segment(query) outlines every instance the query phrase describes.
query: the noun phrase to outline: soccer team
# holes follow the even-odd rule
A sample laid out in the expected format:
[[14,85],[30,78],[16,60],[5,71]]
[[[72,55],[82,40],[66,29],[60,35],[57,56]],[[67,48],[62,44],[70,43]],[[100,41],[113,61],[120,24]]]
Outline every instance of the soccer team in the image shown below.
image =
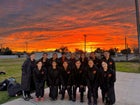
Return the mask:
[[[30,94],[31,90],[35,90],[36,98],[37,103],[39,101],[43,101],[44,99],[44,92],[45,82],[49,88],[49,97],[53,100],[57,100],[58,94],[58,93],[61,94],[61,100],[64,100],[65,96],[65,92],[67,91],[70,100],[74,102],[76,101],[76,98],[77,92],[80,92],[80,102],[84,102],[84,94],[86,90],[87,89],[88,89],[87,96],[88,101],[88,105],[97,105],[98,93],[98,88],[100,87],[102,95],[102,101],[107,105],[113,105],[115,102],[115,95],[114,84],[116,80],[116,69],[114,60],[110,57],[110,53],[108,52],[104,52],[102,57],[100,59],[96,57],[96,53],[92,52],[91,52],[88,58],[85,53],[81,53],[80,57],[78,57],[73,53],[72,52],[69,59],[66,57],[66,53],[62,53],[62,55],[59,59],[57,53],[53,53],[52,58],[48,59],[48,55],[47,53],[43,53],[42,58],[36,61],[35,60],[35,53],[31,53],[27,59],[25,61],[22,66],[22,75],[21,84],[23,91],[23,96],[24,100],[28,101],[28,100],[33,98]],[[77,88],[79,88],[79,91],[77,91]]]

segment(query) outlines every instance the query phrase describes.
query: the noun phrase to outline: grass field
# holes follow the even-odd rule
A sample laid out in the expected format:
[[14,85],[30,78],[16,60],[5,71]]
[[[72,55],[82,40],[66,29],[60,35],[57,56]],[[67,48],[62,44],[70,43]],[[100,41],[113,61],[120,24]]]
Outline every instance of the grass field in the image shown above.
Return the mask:
[[136,73],[140,73],[140,63],[132,62],[116,62],[117,71],[125,72]]
[[[6,75],[0,75],[0,81],[2,81],[7,78],[11,77],[15,77],[18,83],[19,82],[21,81],[21,66],[24,60],[25,59],[0,59],[0,71],[5,71],[6,73]],[[5,103],[3,102],[9,101],[13,99],[14,99],[14,98],[9,97],[7,91],[0,91],[0,104]]]
[[[18,83],[19,82],[21,81],[21,66],[25,59],[23,59],[19,58],[21,59],[0,59],[0,71],[5,71],[6,73],[6,75],[0,75],[0,81],[1,81],[7,78],[11,77],[15,77]],[[123,62],[116,62],[117,71],[125,72],[129,72],[140,73],[140,65],[139,63]],[[8,101],[15,99],[10,97],[9,97],[7,93],[7,92],[0,91],[0,104],[1,104]]]

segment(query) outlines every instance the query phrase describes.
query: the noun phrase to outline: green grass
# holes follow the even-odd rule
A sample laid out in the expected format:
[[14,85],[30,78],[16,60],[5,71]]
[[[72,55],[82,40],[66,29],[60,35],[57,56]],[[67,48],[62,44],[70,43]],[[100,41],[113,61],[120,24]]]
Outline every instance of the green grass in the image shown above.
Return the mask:
[[[0,59],[0,71],[5,71],[6,73],[6,75],[0,75],[0,81],[2,81],[7,78],[11,77],[15,77],[17,82],[20,82],[21,80],[21,66],[24,60],[25,59]],[[5,103],[3,102],[9,101],[13,99],[16,99],[14,98],[9,97],[7,91],[0,91],[0,104]]]
[[[1,81],[7,78],[11,77],[15,77],[18,83],[19,82],[20,84],[21,78],[21,66],[25,59],[21,59],[21,58],[19,59],[0,59],[0,71],[5,71],[6,73],[6,75],[0,75],[0,81]],[[125,72],[129,72],[140,73],[140,65],[139,63],[127,62],[116,62],[117,71]],[[13,98],[9,97],[7,91],[0,91],[0,104],[1,104],[8,101],[15,99],[16,98]]]
[[132,62],[116,62],[117,71],[125,72],[134,73],[140,73],[140,63]]

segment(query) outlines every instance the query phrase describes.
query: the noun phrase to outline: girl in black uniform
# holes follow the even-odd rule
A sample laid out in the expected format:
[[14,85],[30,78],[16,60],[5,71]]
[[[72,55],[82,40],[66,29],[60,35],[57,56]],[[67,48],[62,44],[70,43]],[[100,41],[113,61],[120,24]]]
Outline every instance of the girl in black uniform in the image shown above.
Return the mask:
[[82,68],[86,68],[88,65],[88,58],[87,58],[85,53],[83,53],[80,55],[80,59],[81,65],[84,67]]
[[54,62],[53,60],[52,65],[49,69],[48,72],[48,78],[50,86],[50,92],[49,96],[50,96],[52,100],[56,100],[58,96],[58,87],[60,79],[60,71],[55,60]]
[[30,94],[30,93],[33,87],[34,88],[35,88],[33,78],[33,71],[35,67],[36,63],[35,65],[35,53],[32,53],[28,56],[30,57],[26,59],[22,66],[22,72],[21,81],[21,85],[23,92],[22,90],[23,95],[23,99],[27,101],[33,98]]
[[42,101],[44,101],[44,87],[46,78],[46,74],[45,71],[46,71],[44,67],[43,69],[43,65],[41,61],[38,61],[37,64],[36,68],[34,70],[33,75],[35,84],[36,92],[36,100],[37,102],[41,100]]
[[80,101],[83,102],[84,101],[83,98],[84,93],[86,84],[86,82],[84,70],[82,67],[80,60],[77,60],[75,63],[75,68],[74,66],[72,78],[73,90],[72,88],[73,92],[72,94],[73,96],[73,101],[76,101],[76,92],[78,87],[79,87],[80,97]]
[[[97,67],[95,65],[93,61],[93,60],[90,59],[88,62],[87,72],[86,77],[88,89],[88,105],[98,105],[97,104],[97,90],[99,78],[99,71]],[[91,99],[92,97],[93,95],[93,104],[92,103]]]
[[72,100],[72,94],[71,83],[70,79],[72,75],[72,72],[70,67],[67,61],[64,61],[63,64],[63,66],[61,70],[61,77],[62,91],[62,95],[61,99],[63,100],[65,96],[65,90],[69,91],[68,92],[69,98],[69,100]]
[[109,68],[107,63],[103,61],[102,64],[101,72],[100,81],[102,93],[102,97],[103,101],[105,104],[106,105],[113,105],[115,102],[115,93],[114,89],[115,75],[115,71],[110,68]]

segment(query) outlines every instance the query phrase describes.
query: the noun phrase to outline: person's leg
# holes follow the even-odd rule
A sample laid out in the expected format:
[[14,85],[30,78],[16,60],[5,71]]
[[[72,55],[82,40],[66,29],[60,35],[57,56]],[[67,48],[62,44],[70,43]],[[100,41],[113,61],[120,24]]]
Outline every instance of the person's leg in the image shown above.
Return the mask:
[[115,104],[115,92],[114,87],[113,87],[109,89],[108,93],[108,97],[111,105],[114,104]]
[[62,90],[61,83],[59,83],[59,94],[62,94]]
[[62,86],[62,92],[61,90],[62,94],[61,100],[63,100],[65,96],[65,94],[66,86]]
[[93,101],[94,104],[92,105],[97,105],[97,95],[96,91],[97,89],[96,88],[92,88],[93,90],[93,99],[94,103]]
[[88,91],[87,95],[88,101],[88,105],[91,105],[91,101],[92,93],[91,87],[88,86]]
[[80,97],[80,102],[84,102],[83,98],[84,94],[84,87],[79,87]]
[[54,86],[54,100],[56,100],[58,96],[58,86]]
[[105,88],[104,90],[103,86],[100,86],[102,98],[102,102],[104,102],[105,94]]
[[27,96],[27,95],[26,91],[22,90],[23,99],[24,98],[28,97]]
[[39,100],[40,92],[39,87],[36,87],[35,93],[36,97],[36,102],[40,101]]
[[76,101],[76,96],[77,86],[73,86],[73,99],[71,100]]
[[95,91],[96,95],[96,96],[98,100],[98,90],[99,86],[98,84]]
[[27,96],[29,99],[33,99],[33,98],[30,93],[30,91],[27,91]]
[[72,100],[72,87],[71,86],[67,86],[68,96],[69,94],[69,100]]
[[44,80],[41,84],[40,92],[41,94],[40,95],[41,97],[41,101],[44,101],[44,87],[45,83]]

